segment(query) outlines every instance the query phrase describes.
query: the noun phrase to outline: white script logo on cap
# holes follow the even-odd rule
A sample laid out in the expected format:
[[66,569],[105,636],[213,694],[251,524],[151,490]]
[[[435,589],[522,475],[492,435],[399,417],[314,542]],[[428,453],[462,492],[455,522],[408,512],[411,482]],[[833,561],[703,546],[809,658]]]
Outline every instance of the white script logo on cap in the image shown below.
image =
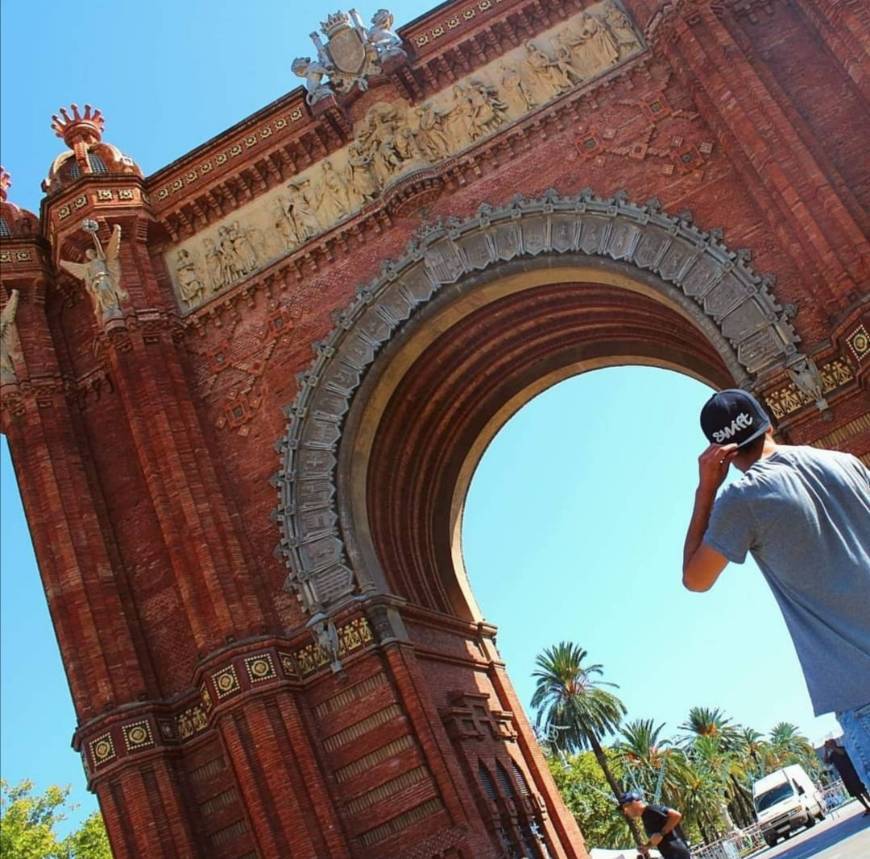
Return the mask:
[[744,412],[739,414],[729,425],[720,430],[716,430],[712,434],[717,444],[721,444],[734,436],[738,431],[750,427],[753,423],[753,417]]

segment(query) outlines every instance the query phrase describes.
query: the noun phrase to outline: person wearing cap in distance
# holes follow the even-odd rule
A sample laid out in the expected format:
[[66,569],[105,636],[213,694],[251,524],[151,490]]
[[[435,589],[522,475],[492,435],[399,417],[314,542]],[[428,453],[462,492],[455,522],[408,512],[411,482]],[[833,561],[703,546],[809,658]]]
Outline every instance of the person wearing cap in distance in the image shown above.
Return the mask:
[[[754,397],[742,390],[726,389],[712,396],[701,410],[701,428],[711,444],[699,457],[699,483],[684,548],[683,583],[691,591],[708,591],[729,562],[742,563],[751,552],[779,604],[796,649],[816,716],[833,711],[844,730],[844,743],[863,782],[870,785],[870,472],[856,457],[841,452],[775,443],[769,418]],[[744,474],[716,496],[731,464]]]
[[648,857],[650,848],[656,848],[664,859],[690,859],[691,855],[687,846],[676,830],[683,816],[675,810],[662,805],[646,804],[638,791],[629,791],[621,795],[618,799],[619,808],[625,816],[641,820],[649,841],[640,848],[644,855]]

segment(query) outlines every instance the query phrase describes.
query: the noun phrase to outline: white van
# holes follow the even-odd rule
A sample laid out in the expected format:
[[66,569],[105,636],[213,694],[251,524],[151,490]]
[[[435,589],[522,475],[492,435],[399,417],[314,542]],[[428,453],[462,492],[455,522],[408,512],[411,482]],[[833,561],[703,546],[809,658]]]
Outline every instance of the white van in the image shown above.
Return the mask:
[[825,808],[822,795],[803,768],[798,765],[791,765],[767,775],[754,783],[752,791],[756,814],[764,839],[772,847],[781,837],[788,838],[793,831],[803,826],[812,827],[817,820],[824,820]]

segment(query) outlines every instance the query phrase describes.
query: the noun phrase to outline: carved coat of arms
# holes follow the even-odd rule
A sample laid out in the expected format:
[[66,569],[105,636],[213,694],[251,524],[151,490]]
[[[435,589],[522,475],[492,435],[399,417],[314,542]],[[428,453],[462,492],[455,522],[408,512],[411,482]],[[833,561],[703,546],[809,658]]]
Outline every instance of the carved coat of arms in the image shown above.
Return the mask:
[[311,37],[318,50],[318,55],[325,64],[333,66],[340,74],[349,76],[353,79],[364,78],[367,71],[375,71],[373,67],[377,61],[376,51],[368,42],[368,34],[357,11],[352,9],[349,13],[338,13],[330,15],[321,25],[323,34],[327,36],[328,42],[324,45],[318,33],[312,33]]
[[372,18],[372,26],[367,29],[356,9],[331,14],[321,25],[321,32],[328,40],[324,43],[320,33],[310,33],[317,52],[317,60],[305,57],[295,59],[292,68],[296,74],[306,79],[309,103],[314,103],[334,92],[347,92],[355,86],[362,90],[368,89],[367,78],[382,71],[382,60],[389,56],[405,57],[400,38],[392,31],[393,17],[389,10],[379,9]]

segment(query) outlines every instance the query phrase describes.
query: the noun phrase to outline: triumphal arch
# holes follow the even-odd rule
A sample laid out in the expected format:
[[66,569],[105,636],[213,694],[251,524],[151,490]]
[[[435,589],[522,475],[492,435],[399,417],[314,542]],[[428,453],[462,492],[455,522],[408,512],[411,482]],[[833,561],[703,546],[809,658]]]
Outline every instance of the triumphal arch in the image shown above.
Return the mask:
[[562,804],[466,579],[459,536],[466,487],[486,443],[517,407],[560,378],[613,363],[640,363],[676,369],[715,386],[744,385],[764,398],[784,441],[835,446],[870,460],[867,294],[868,6],[845,0],[454,0],[401,27],[385,10],[329,14],[310,53],[291,64],[303,85],[148,178],[112,142],[99,109],[69,107],[52,119],[65,148],[48,170],[39,217],[13,205],[2,180],[2,412],[79,721],[74,736],[118,857],[384,857],[585,857],[584,839]]

